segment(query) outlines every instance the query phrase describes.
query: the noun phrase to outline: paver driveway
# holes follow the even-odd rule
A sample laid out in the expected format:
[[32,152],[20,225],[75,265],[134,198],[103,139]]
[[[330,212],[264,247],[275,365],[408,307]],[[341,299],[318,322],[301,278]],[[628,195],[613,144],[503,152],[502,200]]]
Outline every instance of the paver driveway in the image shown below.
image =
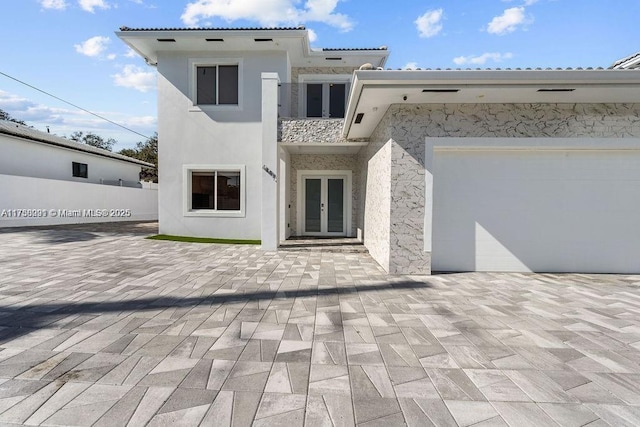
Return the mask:
[[458,425],[565,426],[640,425],[640,276],[541,275],[523,274],[458,274],[423,277],[387,276],[368,255],[355,253],[263,252],[255,246],[208,245],[144,240],[142,233],[153,232],[153,226],[128,226],[115,233],[113,227],[86,227],[0,231],[0,424],[93,425],[260,425],[418,425]]

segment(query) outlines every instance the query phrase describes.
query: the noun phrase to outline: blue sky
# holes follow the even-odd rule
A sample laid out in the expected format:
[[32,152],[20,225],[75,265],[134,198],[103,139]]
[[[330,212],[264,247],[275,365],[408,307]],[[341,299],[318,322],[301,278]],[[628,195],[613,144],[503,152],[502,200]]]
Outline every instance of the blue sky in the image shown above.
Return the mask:
[[[252,26],[304,25],[312,31],[313,45],[319,47],[369,47],[388,46],[391,52],[387,66],[391,68],[418,67],[427,68],[606,67],[616,60],[640,51],[639,0],[451,0],[429,1],[419,0],[195,0],[4,0],[2,25],[0,29],[3,45],[0,71],[126,126],[144,135],[150,135],[156,130],[156,108],[155,69],[147,66],[113,34],[119,27]],[[118,140],[117,150],[132,146],[143,137],[121,129],[0,75],[0,108],[42,130],[49,126],[53,134],[69,135],[74,131],[89,131]]]

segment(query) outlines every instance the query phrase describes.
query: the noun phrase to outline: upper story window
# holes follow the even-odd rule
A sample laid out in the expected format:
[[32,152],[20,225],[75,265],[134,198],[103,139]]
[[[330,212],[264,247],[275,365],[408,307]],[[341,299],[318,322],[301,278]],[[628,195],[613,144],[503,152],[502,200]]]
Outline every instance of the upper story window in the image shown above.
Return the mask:
[[350,85],[351,75],[335,75],[327,74],[317,75],[310,74],[299,76],[299,82],[301,85],[301,96],[299,100],[299,108],[301,117],[318,118],[344,118],[345,114],[348,94]]
[[217,66],[196,66],[197,80],[196,84],[197,88],[197,105],[238,105],[238,65],[219,65]]
[[231,107],[240,108],[240,103],[242,91],[242,67],[241,60],[225,59],[192,59],[191,63],[193,76],[192,81],[192,100],[194,105],[198,107],[230,108]]
[[72,177],[88,178],[88,165],[84,163],[74,162],[72,162]]

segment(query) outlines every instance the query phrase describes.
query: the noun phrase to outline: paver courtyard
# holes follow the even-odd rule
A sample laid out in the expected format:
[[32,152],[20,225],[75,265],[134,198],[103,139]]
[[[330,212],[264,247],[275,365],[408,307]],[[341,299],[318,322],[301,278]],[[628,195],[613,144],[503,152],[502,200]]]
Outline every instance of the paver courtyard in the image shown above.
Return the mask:
[[452,425],[571,426],[640,425],[640,276],[500,274],[474,273],[408,277],[388,276],[366,253],[303,251],[262,252],[259,247],[184,243],[146,240],[144,236],[155,232],[153,224],[0,230],[0,424],[59,425],[270,425]]

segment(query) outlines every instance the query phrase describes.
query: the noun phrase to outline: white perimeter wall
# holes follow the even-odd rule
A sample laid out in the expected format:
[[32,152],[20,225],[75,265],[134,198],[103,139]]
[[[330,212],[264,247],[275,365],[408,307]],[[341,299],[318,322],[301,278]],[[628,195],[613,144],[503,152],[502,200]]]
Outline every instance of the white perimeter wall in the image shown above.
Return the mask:
[[[0,174],[25,176],[90,183],[99,183],[100,179],[107,180],[118,180],[138,182],[141,166],[134,164],[110,158],[69,149],[26,140],[6,135],[0,135]],[[88,178],[72,177],[72,162],[84,163],[88,165]]]
[[[67,181],[6,175],[0,175],[0,227],[48,225],[101,222],[157,220],[158,216],[158,190],[130,188],[95,184],[79,183]],[[44,218],[9,218],[1,216],[3,209],[42,209],[49,211],[87,209],[127,209],[131,211],[132,216],[95,218],[85,217],[53,217],[49,215]]]

